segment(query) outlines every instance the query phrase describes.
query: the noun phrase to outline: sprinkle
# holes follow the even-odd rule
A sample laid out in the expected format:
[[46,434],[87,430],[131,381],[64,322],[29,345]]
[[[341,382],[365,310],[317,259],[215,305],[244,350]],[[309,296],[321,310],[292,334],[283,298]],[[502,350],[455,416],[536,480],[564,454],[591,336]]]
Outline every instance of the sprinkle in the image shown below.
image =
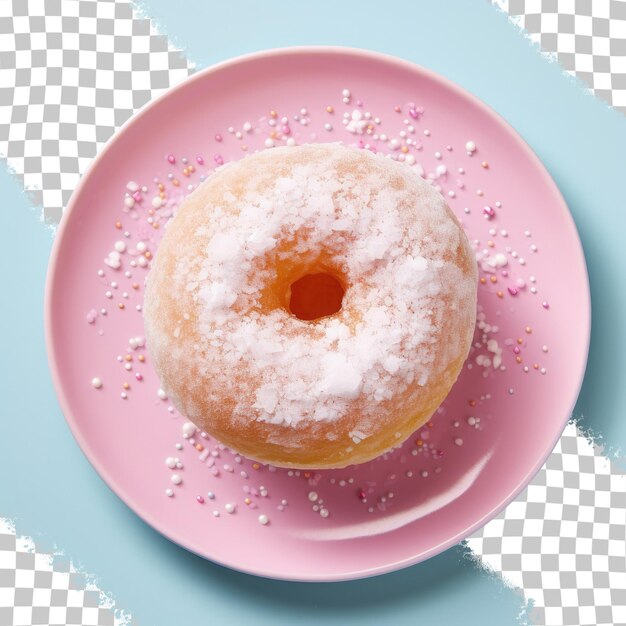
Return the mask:
[[455,445],[460,446],[462,446],[464,442],[462,438],[455,438],[454,441]]
[[174,164],[176,161],[175,156],[172,154],[170,154],[166,156],[167,160],[170,164]]
[[482,161],[481,163],[481,167],[485,169],[486,169],[490,166],[489,165],[487,161]]
[[547,301],[543,301],[542,303],[542,307],[547,310],[548,309],[551,307]]
[[262,525],[266,525],[269,523],[269,519],[267,515],[263,514],[260,514],[258,518],[258,522]]
[[468,155],[472,155],[476,150],[477,149],[476,145],[474,141],[468,140],[465,145],[466,152],[467,150]]
[[329,513],[328,509],[325,508],[321,508],[319,512],[320,516],[323,518],[327,518],[329,515]]
[[310,493],[309,491],[308,497],[309,501],[314,502],[318,500],[318,495],[315,491],[311,491]]
[[531,334],[532,332],[532,328],[530,326],[526,326],[525,331],[527,334]]
[[182,482],[182,477],[177,473],[173,473],[175,474],[172,474],[170,479],[171,481],[174,485],[180,485]]
[[168,396],[167,395],[163,389],[159,388],[157,392],[157,396],[162,400],[167,400]]
[[128,396],[126,392],[122,392],[120,395],[121,398],[125,400],[126,398],[127,400]]
[[165,491],[166,496],[170,498],[174,496],[174,492],[171,488],[167,488]]
[[516,296],[519,292],[517,288],[513,286],[509,286],[508,289],[509,294],[512,296]]
[[92,387],[94,387],[96,389],[100,389],[103,385],[103,384],[102,380],[98,377],[94,377],[91,382]]
[[127,390],[131,387],[130,386],[128,382],[124,382],[122,386],[124,386],[122,387]]
[[196,496],[196,501],[200,504],[204,504],[205,502],[204,498],[200,495]]
[[193,436],[196,431],[197,430],[195,425],[194,424],[190,422],[185,422],[182,427],[183,437],[187,439]]

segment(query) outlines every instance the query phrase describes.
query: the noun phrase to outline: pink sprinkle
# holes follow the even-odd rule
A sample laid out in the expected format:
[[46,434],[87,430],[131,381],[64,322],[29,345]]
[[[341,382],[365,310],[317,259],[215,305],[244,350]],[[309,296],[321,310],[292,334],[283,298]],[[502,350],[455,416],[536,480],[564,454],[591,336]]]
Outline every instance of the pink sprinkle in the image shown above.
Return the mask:
[[504,269],[501,271],[501,275],[506,278],[509,275],[507,270],[505,269]]
[[215,154],[214,159],[215,163],[219,165],[223,165],[224,161],[222,156],[219,154]]
[[361,100],[357,100],[356,103],[357,106],[361,107],[363,106],[363,102]]
[[521,351],[519,347],[520,346],[515,346],[513,350],[515,354],[519,354]]
[[170,164],[174,164],[176,161],[176,160],[173,154],[170,154],[167,156],[167,160]]
[[363,140],[359,140],[358,145],[359,148],[363,149],[365,146],[365,144]]
[[401,107],[397,105],[394,108],[394,110],[395,112],[400,113],[401,111]]
[[199,496],[196,496],[196,499],[199,504],[203,504],[205,503],[205,499],[201,495],[197,495]]
[[486,205],[483,209],[483,212],[487,219],[491,219],[495,214],[495,213],[494,209],[490,206]]
[[550,308],[549,303],[545,301],[543,301],[542,304],[543,308],[546,309],[546,310]]
[[204,164],[204,160],[202,156],[197,156],[196,158],[196,162],[200,165],[202,165]]
[[132,194],[133,199],[137,202],[142,202],[142,198],[143,199],[140,191],[136,191],[136,192]]
[[141,373],[137,372],[135,375],[135,377],[138,381],[142,381],[143,379],[143,375]]
[[222,142],[222,135],[218,133],[217,135],[216,133],[214,137],[217,142]]
[[289,126],[287,125],[283,125],[281,129],[283,134],[288,135],[290,135],[291,134],[291,130]]
[[363,490],[359,490],[358,495],[359,499],[364,500],[366,499],[366,492]]
[[91,324],[95,323],[98,314],[96,310],[95,309],[91,309],[87,314],[86,319],[87,323]]
[[411,107],[410,109],[409,107],[409,114],[413,119],[417,119],[419,115],[418,112],[415,107]]
[[512,296],[516,296],[519,292],[517,288],[513,286],[509,286],[508,289],[509,294]]

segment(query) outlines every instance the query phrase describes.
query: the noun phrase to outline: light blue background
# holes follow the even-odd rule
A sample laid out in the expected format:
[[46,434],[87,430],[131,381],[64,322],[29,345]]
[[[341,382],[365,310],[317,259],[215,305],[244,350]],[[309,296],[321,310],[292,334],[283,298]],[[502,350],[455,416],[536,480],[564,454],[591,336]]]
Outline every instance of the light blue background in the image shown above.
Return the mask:
[[[457,548],[407,570],[369,580],[335,584],[306,584],[269,581],[226,570],[190,554],[157,535],[120,502],[94,472],[74,442],[58,407],[45,358],[42,314],[45,273],[52,240],[51,231],[42,225],[16,180],[3,170],[0,175],[5,228],[0,231],[1,302],[0,328],[4,329],[0,357],[0,457],[5,468],[0,483],[0,515],[14,517],[19,533],[32,534],[43,547],[57,546],[99,579],[100,587],[111,592],[119,606],[132,612],[138,625],[201,624],[205,623],[304,624],[474,624],[483,626],[517,624],[523,601],[516,591],[505,588],[499,579],[480,570]],[[410,2],[320,1],[305,2],[228,0],[220,2],[147,0],[144,11],[200,66],[257,49],[302,44],[338,44],[369,48],[404,57],[438,71],[476,94],[509,120],[538,153],[563,191],[581,232],[590,270],[594,322],[589,368],[575,414],[584,428],[602,437],[612,453],[626,445],[626,385],[624,381],[626,286],[623,271],[624,229],[626,225],[626,119],[583,92],[579,84],[563,76],[559,67],[544,60],[487,1]]]

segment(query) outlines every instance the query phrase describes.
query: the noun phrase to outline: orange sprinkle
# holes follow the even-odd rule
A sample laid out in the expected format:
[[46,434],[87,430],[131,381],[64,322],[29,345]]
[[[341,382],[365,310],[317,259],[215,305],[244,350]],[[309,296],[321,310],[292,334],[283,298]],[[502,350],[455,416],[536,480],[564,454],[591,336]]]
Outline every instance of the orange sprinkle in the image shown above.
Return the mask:
[[138,290],[140,286],[139,285],[139,284],[135,282],[136,283],[132,283],[132,288],[136,290]]
[[496,294],[499,298],[502,298],[503,296],[503,292],[501,291],[497,291]]
[[122,225],[120,221],[116,221],[115,224],[115,228],[117,229],[121,229],[122,227]]
[[189,172],[193,173],[194,171],[195,173],[195,167],[193,165],[189,165],[188,168]]
[[495,275],[491,275],[490,277],[490,281],[493,283],[496,283],[497,281],[497,277]]
[[326,110],[328,113],[332,113],[334,112],[334,108],[330,105],[329,104],[326,108]]
[[516,356],[516,361],[518,364],[522,363],[522,358],[520,356]]
[[123,302],[119,302],[121,303],[118,303],[118,308],[120,309],[124,309],[125,307],[124,303]]
[[306,478],[309,478],[311,475],[311,473],[309,472],[304,472],[303,476]]
[[176,180],[175,178],[173,179],[172,180],[172,184],[175,186],[179,186],[180,183],[177,178]]
[[249,497],[245,497],[247,498],[244,498],[244,503],[247,505],[251,504],[251,499]]
[[152,224],[153,229],[158,229],[159,227],[159,223],[156,222]]
[[204,446],[202,444],[198,443],[194,446],[196,450],[201,452],[202,451],[204,450]]
[[145,258],[150,259],[152,258],[152,255],[150,251],[149,250],[144,253]]
[[484,161],[482,161],[481,164],[482,167],[486,169],[490,166],[489,165],[488,162]]
[[148,211],[148,215],[153,216],[155,213],[156,212],[152,209],[149,209]]
[[485,277],[481,277],[480,279],[480,283],[484,285],[487,283],[485,282],[487,282]]
[[470,399],[472,400],[469,400],[469,405],[473,407],[476,406],[477,403],[476,402],[474,399]]
[[145,360],[145,359],[144,355],[140,354],[139,353],[138,357],[137,357],[140,362],[144,362]]
[[165,189],[163,184],[162,183],[158,183],[158,187],[159,191],[164,191],[164,189]]
[[275,118],[279,115],[278,114],[275,110],[271,110],[270,113],[270,117]]
[[431,428],[433,427],[433,424],[430,420],[427,424],[428,427]]
[[132,362],[132,355],[128,354],[125,355],[125,360],[130,362],[131,360]]
[[260,468],[260,464],[256,463],[255,462],[252,466],[253,469],[258,470]]
[[533,367],[536,371],[539,367],[540,366],[536,363],[535,364],[534,362]]
[[273,140],[274,139],[277,137],[277,132],[273,130],[270,132],[270,136]]
[[123,388],[127,390],[128,388],[129,390],[130,386],[128,382],[124,382],[123,384]]
[[517,342],[519,345],[523,344],[523,340],[522,338],[518,338],[517,341]]
[[528,325],[525,329],[525,331],[527,334],[531,334],[532,332],[532,328],[529,326]]
[[189,170],[186,166],[182,171],[183,175],[187,177],[189,176]]
[[495,244],[494,243],[493,241],[489,240],[487,243],[488,247],[492,247],[493,248]]
[[409,152],[409,148],[406,146],[402,146],[401,148],[401,152],[406,154],[407,153]]
[[415,443],[416,443],[417,446],[422,446],[423,444],[423,443],[422,439],[417,439]]
[[163,191],[160,191],[159,194],[158,194],[161,199],[165,199],[166,195]]

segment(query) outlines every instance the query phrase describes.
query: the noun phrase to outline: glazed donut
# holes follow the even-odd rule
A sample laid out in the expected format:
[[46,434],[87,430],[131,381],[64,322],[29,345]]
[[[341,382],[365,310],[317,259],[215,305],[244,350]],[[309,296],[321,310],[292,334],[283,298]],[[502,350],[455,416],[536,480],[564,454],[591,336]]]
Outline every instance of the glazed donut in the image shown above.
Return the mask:
[[183,415],[229,447],[250,458],[278,466],[305,468],[337,468],[368,461],[404,441],[414,430],[427,421],[451,389],[468,354],[475,324],[477,275],[475,257],[466,236],[441,194],[407,165],[366,151],[329,143],[269,149],[220,168],[183,201],[168,226],[149,273],[144,304],[147,346],[163,388]]

